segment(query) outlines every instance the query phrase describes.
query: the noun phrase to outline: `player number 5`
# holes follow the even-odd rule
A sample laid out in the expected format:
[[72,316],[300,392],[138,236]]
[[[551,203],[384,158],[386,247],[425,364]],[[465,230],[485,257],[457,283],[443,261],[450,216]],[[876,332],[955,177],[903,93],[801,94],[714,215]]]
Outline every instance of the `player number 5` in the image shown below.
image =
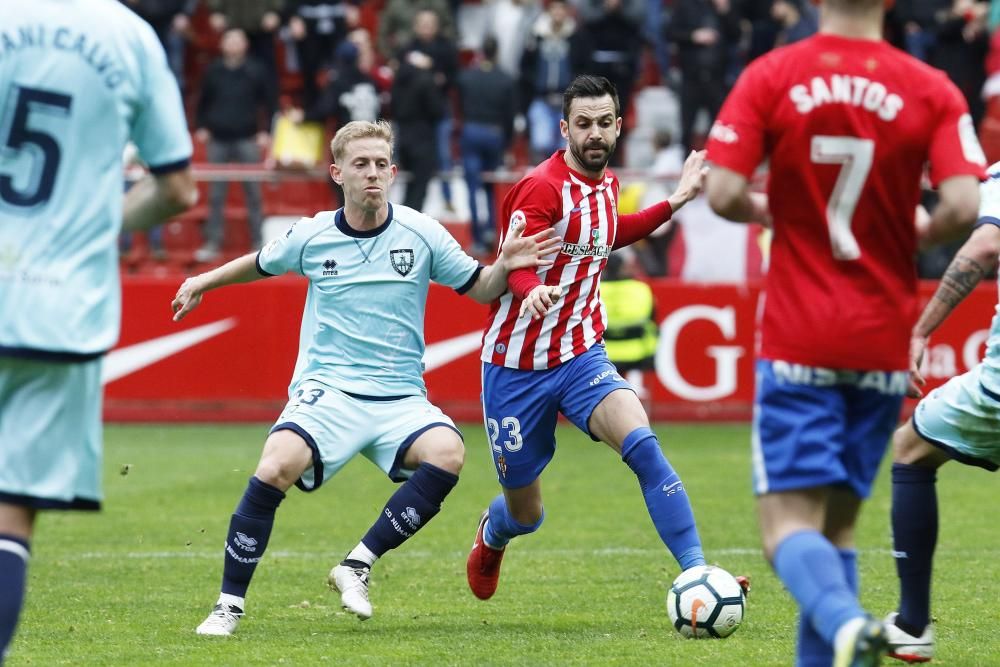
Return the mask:
[[0,199],[10,205],[23,208],[30,208],[47,202],[52,194],[62,155],[61,147],[51,131],[54,126],[62,127],[69,116],[72,100],[70,96],[51,91],[15,85],[13,94],[15,99],[7,102],[7,116],[0,116],[0,130],[7,128],[6,137],[0,137],[0,152],[11,161],[21,155],[27,156],[21,164],[26,173],[21,187],[16,186],[14,174],[0,173]]
[[844,136],[813,136],[811,143],[811,162],[819,164],[840,164],[841,168],[833,190],[828,201],[826,214],[832,250],[835,258],[839,260],[855,260],[861,258],[861,251],[851,229],[854,213],[873,161],[875,143],[871,140]]

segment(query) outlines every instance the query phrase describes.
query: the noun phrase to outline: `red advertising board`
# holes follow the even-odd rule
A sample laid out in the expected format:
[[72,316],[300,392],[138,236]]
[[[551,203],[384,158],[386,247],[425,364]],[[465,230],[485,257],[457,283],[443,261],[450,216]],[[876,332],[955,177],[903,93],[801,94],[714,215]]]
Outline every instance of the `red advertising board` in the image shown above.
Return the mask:
[[[173,323],[169,305],[180,281],[169,278],[124,276],[123,281],[124,317],[121,341],[105,361],[105,417],[113,421],[272,421],[283,406],[298,347],[298,332],[306,286],[302,278],[282,277],[231,287],[208,294],[200,307],[181,323]],[[750,417],[753,388],[754,321],[759,293],[759,285],[700,285],[664,280],[653,282],[661,333],[654,371],[646,372],[643,383],[650,393],[652,417],[657,420],[744,420]],[[481,420],[479,342],[487,308],[436,284],[429,293],[426,321],[426,380],[431,400],[457,421]],[[997,298],[995,285],[982,285],[961,304],[933,338],[925,368],[932,387],[967,369],[979,360]],[[936,285],[930,282],[921,286],[924,297],[929,298]]]

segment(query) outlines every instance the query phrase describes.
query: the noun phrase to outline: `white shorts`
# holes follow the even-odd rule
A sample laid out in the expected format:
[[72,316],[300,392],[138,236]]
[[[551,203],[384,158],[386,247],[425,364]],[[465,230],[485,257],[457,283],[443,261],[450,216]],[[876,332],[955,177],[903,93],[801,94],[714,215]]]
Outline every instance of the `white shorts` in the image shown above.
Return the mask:
[[461,436],[453,421],[421,395],[391,400],[370,400],[353,397],[315,380],[303,379],[291,392],[292,397],[270,431],[290,430],[300,435],[313,451],[313,467],[306,470],[295,484],[305,491],[312,491],[331,478],[357,454],[362,454],[386,473],[394,482],[405,481],[414,471],[403,468],[402,462],[408,448],[425,431],[438,426],[450,428]]
[[5,357],[0,357],[0,501],[40,509],[99,509],[101,500],[102,436],[101,411],[102,396],[100,359],[85,362],[61,363]]
[[913,415],[913,424],[916,431],[921,437],[945,451],[954,459],[960,462],[985,468],[992,471],[1000,467],[1000,401],[987,395],[980,382],[981,364],[964,374],[953,378],[920,401]]

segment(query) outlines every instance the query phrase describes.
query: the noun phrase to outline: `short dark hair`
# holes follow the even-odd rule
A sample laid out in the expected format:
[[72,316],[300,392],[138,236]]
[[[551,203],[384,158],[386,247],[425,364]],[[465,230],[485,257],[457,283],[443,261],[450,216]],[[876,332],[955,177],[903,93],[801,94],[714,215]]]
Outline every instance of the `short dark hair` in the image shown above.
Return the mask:
[[562,113],[565,120],[569,121],[570,108],[573,100],[579,98],[596,98],[608,95],[612,98],[616,117],[620,116],[620,105],[616,88],[608,79],[602,76],[588,75],[580,75],[574,79],[564,92]]

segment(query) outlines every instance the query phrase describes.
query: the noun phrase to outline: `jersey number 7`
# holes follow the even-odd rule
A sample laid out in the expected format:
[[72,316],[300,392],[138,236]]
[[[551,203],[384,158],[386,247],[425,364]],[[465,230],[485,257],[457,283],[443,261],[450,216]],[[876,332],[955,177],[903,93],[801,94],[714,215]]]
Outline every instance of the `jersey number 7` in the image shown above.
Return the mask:
[[811,143],[811,162],[819,164],[841,164],[837,180],[828,201],[826,215],[833,256],[839,260],[855,260],[860,258],[861,251],[851,229],[854,213],[864,185],[872,165],[874,153],[874,141],[855,137],[818,135],[813,137]]

